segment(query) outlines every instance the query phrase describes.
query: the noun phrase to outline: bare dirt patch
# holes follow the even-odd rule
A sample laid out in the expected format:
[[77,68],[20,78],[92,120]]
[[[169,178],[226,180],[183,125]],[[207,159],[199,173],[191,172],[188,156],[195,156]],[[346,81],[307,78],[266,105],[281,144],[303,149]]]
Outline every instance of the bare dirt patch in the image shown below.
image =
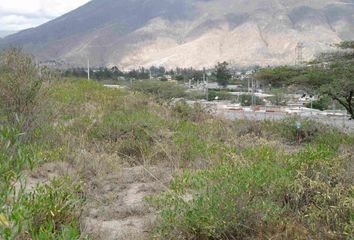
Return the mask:
[[159,168],[146,168],[141,166],[130,168],[123,168],[120,174],[105,176],[99,179],[91,181],[88,186],[90,195],[88,198],[81,220],[82,229],[83,235],[87,234],[94,239],[117,240],[124,239],[147,239],[152,226],[156,218],[156,213],[145,203],[144,199],[146,196],[160,193],[166,190],[166,186],[170,180],[171,172],[169,169]]
[[[75,170],[72,165],[66,162],[58,161],[60,162],[56,162],[46,163],[39,167],[34,171],[24,171],[25,181],[26,184],[24,185],[27,192],[31,192],[32,191],[39,185],[49,184],[52,180],[65,176],[75,176]],[[21,184],[18,182],[15,184],[17,189],[19,189]]]

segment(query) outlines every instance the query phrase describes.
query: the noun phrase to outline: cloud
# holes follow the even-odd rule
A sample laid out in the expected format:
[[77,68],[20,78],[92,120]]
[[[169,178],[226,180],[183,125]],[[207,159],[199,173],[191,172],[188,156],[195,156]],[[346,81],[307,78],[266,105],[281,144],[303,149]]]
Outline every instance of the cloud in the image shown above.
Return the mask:
[[30,18],[32,17],[27,17],[23,15],[19,15],[11,14],[12,15],[7,15],[0,17],[1,26],[0,29],[2,31],[18,31],[24,29],[33,27],[41,24],[51,19],[39,17]]
[[4,32],[6,31],[10,32],[17,31],[37,26],[55,18],[64,14],[88,2],[90,0],[22,0],[0,0],[0,31]]

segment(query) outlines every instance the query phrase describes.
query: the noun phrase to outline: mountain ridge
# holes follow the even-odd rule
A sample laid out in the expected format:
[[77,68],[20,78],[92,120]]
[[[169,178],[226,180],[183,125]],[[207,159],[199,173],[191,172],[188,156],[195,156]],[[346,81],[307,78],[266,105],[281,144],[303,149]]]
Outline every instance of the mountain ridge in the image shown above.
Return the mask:
[[295,59],[295,48],[298,42],[304,42],[304,59],[310,59],[318,52],[330,49],[330,44],[345,40],[354,39],[354,1],[343,0],[339,1],[333,0],[254,0],[250,1],[240,0],[93,0],[77,9],[38,27],[17,33],[0,40],[0,46],[19,45],[31,52],[41,61],[52,60],[60,60],[75,65],[84,65],[88,57],[94,66],[111,66],[116,65],[122,68],[148,67],[152,65],[161,65],[168,68],[181,67],[210,67],[219,61],[228,61],[237,66],[293,64]]

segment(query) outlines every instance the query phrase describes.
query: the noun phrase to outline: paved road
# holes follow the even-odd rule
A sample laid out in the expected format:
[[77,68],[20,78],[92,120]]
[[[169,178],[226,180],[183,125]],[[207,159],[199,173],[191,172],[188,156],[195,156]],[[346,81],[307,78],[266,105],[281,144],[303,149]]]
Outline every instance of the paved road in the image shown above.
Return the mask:
[[[290,116],[289,114],[281,113],[276,113],[254,112],[246,112],[236,111],[224,109],[218,109],[216,113],[228,119],[232,120],[239,119],[262,120],[280,120],[286,118]],[[297,116],[299,116],[313,120],[325,124],[339,128],[346,131],[354,132],[354,120],[350,120],[346,117],[323,116],[317,115],[301,114]]]
[[[230,120],[240,119],[259,120],[273,120],[275,121],[284,119],[293,116],[285,112],[261,112],[233,110],[227,107],[230,103],[221,101],[219,102],[195,101],[187,101],[188,104],[192,105],[198,103],[203,105],[212,112],[219,116],[223,117]],[[304,112],[296,113],[296,116],[298,116],[320,122],[320,123],[335,127],[340,129],[346,132],[354,132],[354,120],[349,120],[347,116],[328,116],[317,114],[321,112],[319,112],[314,111],[313,113],[309,112]]]

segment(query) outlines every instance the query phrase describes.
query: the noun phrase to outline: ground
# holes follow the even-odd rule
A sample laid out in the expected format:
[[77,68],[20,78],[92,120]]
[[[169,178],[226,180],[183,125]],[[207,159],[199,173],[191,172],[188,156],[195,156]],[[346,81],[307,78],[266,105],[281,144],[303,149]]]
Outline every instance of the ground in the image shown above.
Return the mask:
[[[232,121],[214,115],[198,104],[190,105],[182,101],[166,101],[166,95],[131,92],[126,89],[108,89],[95,82],[80,80],[65,80],[51,83],[45,110],[37,115],[40,124],[25,134],[15,134],[20,140],[5,141],[12,135],[2,129],[0,145],[1,156],[13,156],[13,158],[0,158],[6,164],[0,165],[0,171],[18,169],[20,176],[15,183],[18,199],[0,183],[0,203],[7,207],[0,209],[0,239],[11,239],[12,230],[19,239],[72,239],[85,238],[99,240],[148,239],[152,237],[156,239],[300,239],[306,237],[314,239],[350,239],[354,232],[351,215],[353,211],[353,135],[310,120],[295,118],[288,118],[275,121],[240,120]],[[295,121],[301,121],[302,129],[298,131],[294,127]],[[17,168],[11,165],[15,160],[22,164]],[[26,185],[20,180],[26,178]]]
[[89,183],[92,196],[88,199],[81,221],[83,230],[83,234],[88,233],[95,239],[105,239],[109,240],[118,239],[147,239],[157,216],[156,212],[144,202],[144,197],[160,193],[166,190],[171,174],[169,169],[165,169],[151,168],[147,169],[140,165],[139,167],[127,168],[122,169],[122,174],[119,175],[107,176],[102,179]]

